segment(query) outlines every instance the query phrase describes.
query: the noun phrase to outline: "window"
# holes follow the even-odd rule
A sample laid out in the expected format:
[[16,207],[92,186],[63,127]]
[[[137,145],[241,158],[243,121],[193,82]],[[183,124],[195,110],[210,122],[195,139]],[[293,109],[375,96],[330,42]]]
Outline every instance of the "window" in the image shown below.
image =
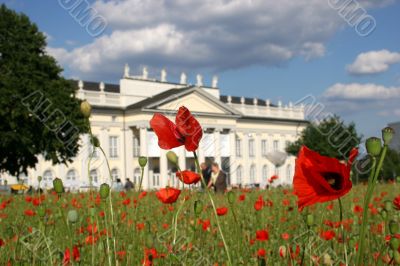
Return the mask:
[[133,181],[135,185],[139,185],[140,182],[141,172],[140,168],[136,168],[134,171],[133,176]]
[[90,171],[90,177],[93,183],[96,183],[94,184],[98,183],[98,174],[96,169],[94,169]]
[[236,155],[237,157],[241,157],[242,154],[241,149],[241,140],[238,138],[236,138]]
[[254,157],[255,155],[254,139],[249,139],[249,155],[250,157]]
[[113,169],[111,172],[111,176],[113,181],[115,181],[119,178],[118,169]]
[[160,178],[160,174],[158,173],[153,173],[153,185],[154,187],[158,187],[159,185]]
[[279,176],[280,172],[279,174],[279,168],[277,167],[275,167],[275,171],[274,171],[276,176],[280,177]]
[[278,151],[279,149],[279,141],[278,140],[274,140],[273,145],[273,147],[274,151]]
[[262,140],[261,143],[261,148],[262,156],[266,156],[267,152],[267,140]]
[[[97,148],[92,144],[90,136],[89,137],[89,141],[88,148],[89,156],[93,156],[93,158],[97,158],[98,156],[98,148]],[[94,138],[97,138],[97,136],[94,136]]]
[[116,136],[110,136],[109,139],[109,148],[110,158],[117,158],[118,156],[118,137]]
[[140,155],[140,146],[139,137],[138,139],[135,135],[133,138],[133,156],[135,157],[139,157]]
[[255,165],[252,165],[250,168],[250,183],[253,184],[255,183],[256,177],[256,169]]
[[43,175],[43,180],[46,181],[51,181],[53,178],[52,172],[50,170],[46,170]]
[[67,173],[66,179],[69,181],[72,180],[70,181],[75,181],[76,179],[76,171],[74,170],[69,170]]
[[262,178],[263,180],[267,180],[268,178],[268,166],[266,165],[264,165],[262,169]]
[[285,148],[286,148],[290,145],[290,141],[285,141]]
[[292,179],[292,167],[289,163],[289,165],[287,165],[286,170],[286,176],[287,174],[286,178],[286,181],[291,181]]
[[236,174],[237,184],[241,184],[242,182],[242,166],[238,166],[236,172]]

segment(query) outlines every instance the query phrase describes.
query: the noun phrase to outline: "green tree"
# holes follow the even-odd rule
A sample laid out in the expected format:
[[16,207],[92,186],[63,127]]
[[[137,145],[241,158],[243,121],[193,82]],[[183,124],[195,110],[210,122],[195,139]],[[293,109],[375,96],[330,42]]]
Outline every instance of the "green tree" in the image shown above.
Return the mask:
[[300,137],[297,141],[290,143],[286,148],[286,152],[296,157],[302,145],[304,145],[313,150],[318,152],[322,155],[336,158],[341,160],[345,160],[347,159],[352,148],[357,146],[360,144],[361,138],[357,133],[354,122],[347,125],[338,116],[334,116],[325,119],[318,123],[311,122],[302,132]]
[[50,160],[54,163],[69,163],[79,150],[79,134],[88,132],[88,120],[83,117],[80,111],[80,100],[75,97],[75,90],[73,84],[61,76],[62,69],[58,66],[54,58],[45,53],[46,41],[44,34],[40,32],[35,24],[31,23],[28,17],[23,14],[19,14],[9,9],[3,4],[0,8],[0,138],[0,171],[6,171],[18,177],[19,173],[26,172],[28,167],[34,167],[37,162],[37,156],[41,154],[46,160]]

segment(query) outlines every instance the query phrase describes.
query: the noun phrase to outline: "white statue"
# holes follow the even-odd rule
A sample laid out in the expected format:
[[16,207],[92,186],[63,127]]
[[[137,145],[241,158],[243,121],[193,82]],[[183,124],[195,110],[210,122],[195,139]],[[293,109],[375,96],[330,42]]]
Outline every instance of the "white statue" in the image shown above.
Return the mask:
[[143,67],[143,71],[142,78],[144,79],[148,79],[148,72],[147,67]]
[[202,75],[198,74],[197,73],[196,79],[197,77],[197,84],[195,84],[199,87],[203,86],[203,79]]
[[166,69],[163,68],[161,71],[161,80],[162,82],[166,82],[167,80],[167,74]]
[[187,77],[185,73],[183,72],[182,71],[180,78],[180,84],[187,84]]
[[218,86],[218,76],[214,75],[212,79],[212,88],[217,88]]
[[124,77],[129,77],[130,73],[130,68],[128,64],[125,64],[124,73]]

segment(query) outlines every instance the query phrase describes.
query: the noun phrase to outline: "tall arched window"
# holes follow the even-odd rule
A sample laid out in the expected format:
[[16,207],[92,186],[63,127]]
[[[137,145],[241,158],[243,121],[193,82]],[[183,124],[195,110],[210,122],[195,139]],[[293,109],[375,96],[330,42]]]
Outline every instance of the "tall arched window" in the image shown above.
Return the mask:
[[242,173],[243,169],[242,171],[242,166],[239,165],[236,170],[236,176],[237,184],[242,184]]
[[263,182],[267,182],[265,181],[269,178],[268,173],[268,166],[266,165],[264,165],[262,169],[262,176]]
[[76,179],[76,171],[74,170],[69,170],[67,173],[66,179],[69,181],[75,181]]
[[289,183],[290,182],[292,181],[292,168],[291,164],[288,164],[286,168],[286,176],[287,174],[286,179]]
[[96,184],[98,183],[98,174],[96,169],[94,169],[90,171],[90,176],[93,183]]
[[253,184],[255,183],[256,177],[256,166],[253,164],[250,168],[250,183]]
[[133,182],[136,184],[134,185],[138,185],[140,182],[141,172],[140,168],[136,168],[134,171],[133,176]]
[[111,176],[114,181],[115,182],[119,177],[118,169],[114,169],[116,168],[112,169],[111,174]]

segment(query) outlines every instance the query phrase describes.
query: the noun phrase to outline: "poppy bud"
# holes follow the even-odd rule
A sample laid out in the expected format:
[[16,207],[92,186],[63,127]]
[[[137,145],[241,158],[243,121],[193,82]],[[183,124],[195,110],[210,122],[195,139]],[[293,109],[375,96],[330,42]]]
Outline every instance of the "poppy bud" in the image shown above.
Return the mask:
[[148,248],[152,248],[154,244],[154,240],[152,235],[151,234],[147,234],[146,237],[146,242],[145,240],[146,245]]
[[44,207],[40,206],[38,209],[37,214],[38,212],[39,217],[43,217],[42,218],[45,216],[46,212]]
[[230,204],[233,204],[235,200],[235,195],[233,191],[230,191],[227,193],[228,201]]
[[308,214],[306,218],[306,221],[308,226],[312,226],[314,223],[314,216],[312,214]]
[[55,178],[53,181],[53,187],[55,192],[59,194],[61,194],[64,190],[63,183],[61,179],[59,178]]
[[81,112],[85,118],[89,118],[91,114],[91,108],[92,110],[90,103],[87,101],[85,100],[81,102],[80,108]]
[[391,211],[393,207],[392,203],[393,205],[392,201],[388,200],[387,199],[384,203],[384,209],[389,212],[390,211]]
[[382,209],[380,213],[381,217],[385,220],[387,219],[388,215],[387,211],[384,209]]
[[394,261],[398,264],[400,264],[400,252],[399,251],[395,251],[394,254],[393,259],[394,257]]
[[389,229],[390,233],[394,235],[395,234],[399,233],[399,224],[397,222],[392,220],[392,221],[389,222]]
[[143,156],[140,156],[138,160],[140,167],[144,168],[146,166],[147,162],[147,158]]
[[384,145],[389,145],[393,137],[394,133],[395,133],[393,128],[389,127],[384,127],[386,128],[382,129],[382,138],[384,142]]
[[400,240],[395,237],[392,237],[390,240],[390,246],[392,250],[398,250],[398,249],[400,245]]
[[110,190],[110,186],[108,184],[104,183],[100,186],[99,194],[100,192],[100,196],[104,201],[109,196]]
[[400,184],[400,176],[397,176],[396,180],[398,184],[399,182]]
[[39,184],[42,180],[42,176],[38,176],[38,179],[37,177]]
[[382,148],[381,139],[375,137],[371,137],[367,139],[365,144],[368,154],[374,157],[376,157],[380,155],[381,149]]
[[91,141],[92,145],[96,147],[100,147],[100,144],[99,139],[95,136],[94,135],[91,139]]
[[194,211],[197,216],[199,216],[201,213],[203,209],[203,205],[201,201],[200,200],[196,200],[194,204]]
[[70,210],[67,215],[67,218],[70,223],[76,223],[78,220],[78,212],[75,210]]
[[166,154],[167,158],[172,164],[177,165],[178,165],[178,157],[175,152],[172,151],[168,151]]

